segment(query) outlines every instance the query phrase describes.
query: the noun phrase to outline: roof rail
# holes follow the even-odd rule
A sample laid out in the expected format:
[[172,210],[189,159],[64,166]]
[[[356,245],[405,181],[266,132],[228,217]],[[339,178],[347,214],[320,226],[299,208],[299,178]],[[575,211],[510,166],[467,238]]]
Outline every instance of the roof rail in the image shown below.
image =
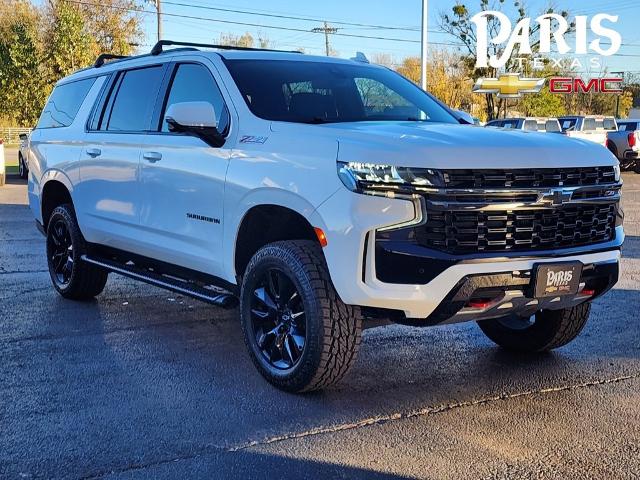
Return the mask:
[[104,65],[107,60],[116,59],[123,59],[128,57],[125,55],[120,55],[105,53],[99,55],[94,64],[94,68],[98,68]]
[[259,51],[264,51],[288,53],[302,53],[297,51],[278,50],[236,46],[212,44],[199,43],[165,40],[160,40],[155,44],[150,53],[152,55],[158,55],[164,52],[163,47],[166,46],[179,46],[194,47],[211,48],[225,50]]

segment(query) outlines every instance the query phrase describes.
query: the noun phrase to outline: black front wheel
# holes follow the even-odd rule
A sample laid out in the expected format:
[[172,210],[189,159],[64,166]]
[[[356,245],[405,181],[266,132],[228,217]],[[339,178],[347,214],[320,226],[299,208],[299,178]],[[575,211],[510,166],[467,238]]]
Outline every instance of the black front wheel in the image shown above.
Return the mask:
[[540,311],[531,317],[520,317],[515,315],[506,317],[478,322],[481,329],[492,341],[501,346],[510,350],[534,352],[543,352],[552,350],[568,344],[577,337],[584,327],[590,315],[591,303],[583,303],[574,307],[565,309]]
[[288,241],[270,244],[259,250],[251,260],[243,278],[241,296],[241,319],[245,341],[255,365],[263,376],[272,384],[286,391],[299,392],[322,389],[337,382],[344,376],[355,359],[361,337],[361,321],[359,309],[345,304],[339,298],[330,280],[325,261],[319,246],[312,241]]
[[48,221],[47,228],[46,250],[50,275],[54,287],[63,297],[76,300],[83,300],[95,297],[104,289],[108,276],[108,272],[100,268],[84,262],[81,258],[86,252],[86,244],[78,226],[74,211],[71,205],[62,205],[55,208]]

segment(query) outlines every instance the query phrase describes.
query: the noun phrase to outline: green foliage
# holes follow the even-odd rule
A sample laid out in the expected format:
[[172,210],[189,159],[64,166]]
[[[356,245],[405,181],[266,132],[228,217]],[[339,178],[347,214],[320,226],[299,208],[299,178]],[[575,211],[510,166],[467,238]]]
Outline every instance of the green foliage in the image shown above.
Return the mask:
[[557,117],[567,114],[563,97],[557,94],[551,93],[547,86],[538,94],[525,95],[522,100],[520,100],[518,107],[525,116],[544,117]]
[[34,126],[54,84],[61,78],[81,68],[91,65],[100,52],[123,54],[129,54],[141,34],[139,18],[128,10],[135,6],[135,0],[102,0],[100,5],[80,5],[62,0],[50,0],[37,7],[27,0],[0,0],[0,104],[2,108],[0,115],[0,123],[9,126]]
[[63,0],[53,4],[52,13],[53,22],[47,34],[47,42],[48,46],[46,59],[51,69],[52,81],[66,76],[80,68],[90,65],[95,59],[98,53],[98,47],[93,37],[85,28],[85,20],[81,12],[72,4]]
[[43,69],[41,64],[42,54],[42,48],[38,33],[37,17],[34,10],[25,4],[14,5],[12,14],[13,22],[10,24],[0,25],[0,103],[3,107],[2,118],[3,123],[22,125],[31,125],[35,123],[49,91],[47,84],[43,77]]

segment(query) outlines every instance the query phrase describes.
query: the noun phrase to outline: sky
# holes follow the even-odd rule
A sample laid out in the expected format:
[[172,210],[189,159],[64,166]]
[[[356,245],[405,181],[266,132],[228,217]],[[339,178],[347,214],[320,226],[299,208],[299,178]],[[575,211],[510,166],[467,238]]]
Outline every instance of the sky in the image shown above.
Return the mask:
[[[378,53],[391,54],[399,64],[405,56],[420,55],[421,0],[325,0],[314,2],[283,0],[257,1],[251,0],[163,0],[163,38],[208,43],[217,41],[222,33],[242,34],[248,32],[255,37],[265,37],[273,41],[273,48],[288,49],[303,48],[308,54],[324,54],[324,35],[310,32],[312,28],[322,26],[323,19],[338,29],[337,35],[330,35],[331,46],[342,57],[353,57],[358,50],[370,57]],[[610,71],[626,70],[640,75],[640,5],[637,0],[610,0],[603,6],[602,0],[552,0],[557,10],[567,9],[571,15],[605,13],[621,16],[615,28],[622,34],[623,45],[618,55],[601,60],[604,66]],[[438,30],[440,12],[450,12],[455,2],[448,0],[428,0],[430,48],[442,48],[455,49],[456,39]],[[151,0],[144,9],[150,12],[142,15],[146,39],[138,50],[145,51],[156,41],[156,23],[155,8]],[[535,17],[550,5],[549,0],[524,0],[530,14]],[[479,4],[479,0],[464,0],[467,5],[474,7]],[[280,16],[304,17],[312,20],[280,18]],[[255,14],[231,12],[227,10],[244,10]],[[383,37],[388,39],[364,38],[360,37]],[[237,25],[238,22],[258,25]],[[207,20],[191,18],[202,17]],[[269,17],[260,14],[274,15]]]

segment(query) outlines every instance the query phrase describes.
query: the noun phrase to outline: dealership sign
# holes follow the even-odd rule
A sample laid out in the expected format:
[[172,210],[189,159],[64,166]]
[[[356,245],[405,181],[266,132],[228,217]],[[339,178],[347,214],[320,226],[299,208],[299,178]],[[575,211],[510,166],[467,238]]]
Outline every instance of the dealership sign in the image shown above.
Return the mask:
[[[557,68],[581,68],[586,67],[579,58],[571,58],[570,54],[584,56],[591,53],[598,55],[588,59],[588,66],[593,69],[601,68],[600,58],[612,56],[618,52],[622,44],[622,38],[619,32],[609,27],[617,22],[619,17],[606,14],[598,14],[590,18],[586,16],[576,16],[572,33],[574,40],[570,43],[565,37],[572,28],[567,19],[561,15],[553,13],[541,15],[535,19],[523,18],[514,26],[510,20],[504,13],[497,11],[482,11],[471,18],[477,29],[477,49],[476,68],[504,68],[510,60],[518,64],[521,72],[524,62],[529,62],[532,70],[543,70],[547,61]],[[525,93],[539,93],[545,83],[545,79],[523,78],[518,73],[505,73],[496,78],[479,79],[472,90],[477,93],[496,93],[499,98],[518,98]],[[556,77],[549,80],[550,91],[554,93],[575,93],[582,92],[621,93],[622,78],[604,78],[584,80],[579,78]],[[533,57],[531,33],[532,26],[538,30],[539,40],[537,52],[544,57]],[[495,18],[497,22],[494,36],[490,36],[489,19]],[[490,45],[501,45],[501,54],[490,54]],[[512,58],[514,51],[529,56]],[[549,55],[553,53],[563,56],[557,59]],[[590,33],[593,38],[589,41]]]
[[[565,35],[570,29],[569,21],[561,15],[552,13],[539,16],[535,20],[539,27],[539,53],[549,55],[552,51],[551,47],[554,42],[558,53],[562,55],[566,55],[572,52],[577,55],[587,55],[590,51],[602,56],[611,56],[618,52],[622,43],[622,37],[617,31],[603,26],[604,22],[617,23],[619,17],[605,14],[595,15],[589,23],[589,16],[575,16],[575,43],[572,48],[566,40]],[[533,19],[527,18],[520,20],[513,29],[512,23],[504,13],[496,11],[485,11],[475,15],[471,20],[476,25],[477,33],[477,51],[476,68],[485,68],[489,66],[496,68],[504,67],[513,54],[514,49],[517,44],[519,53],[526,55],[532,54],[530,33]],[[488,18],[495,17],[499,23],[499,27],[495,37],[489,38]],[[496,45],[505,45],[502,56],[489,55],[489,43]],[[598,37],[589,43],[587,39],[589,30]],[[602,45],[603,38],[611,44],[604,49]]]

